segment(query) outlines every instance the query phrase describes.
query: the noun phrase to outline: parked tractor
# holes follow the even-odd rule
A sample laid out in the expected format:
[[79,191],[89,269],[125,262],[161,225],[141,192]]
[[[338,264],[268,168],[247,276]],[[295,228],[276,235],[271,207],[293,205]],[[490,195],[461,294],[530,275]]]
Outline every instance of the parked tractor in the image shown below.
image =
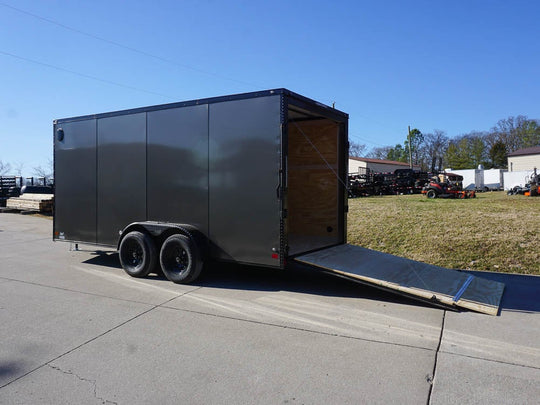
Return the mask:
[[438,198],[457,198],[461,199],[470,198],[475,198],[476,196],[474,191],[464,191],[462,186],[463,176],[451,173],[442,173],[437,176],[432,177],[428,185],[425,186],[422,190],[422,194],[425,194],[429,199]]

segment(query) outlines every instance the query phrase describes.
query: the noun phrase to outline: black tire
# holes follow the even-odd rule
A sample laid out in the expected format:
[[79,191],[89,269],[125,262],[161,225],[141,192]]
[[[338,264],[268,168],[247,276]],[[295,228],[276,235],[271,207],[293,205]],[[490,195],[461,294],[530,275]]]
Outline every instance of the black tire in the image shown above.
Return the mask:
[[436,198],[437,194],[436,194],[435,190],[431,189],[429,190],[428,190],[426,194],[427,198],[431,199]]
[[157,250],[154,242],[149,235],[136,231],[132,231],[125,236],[120,244],[119,253],[120,260],[122,267],[126,273],[133,277],[145,277],[157,267]]
[[199,250],[194,241],[186,236],[179,234],[174,234],[166,239],[161,248],[159,258],[162,271],[166,278],[175,283],[188,283],[194,281],[200,275],[203,265],[202,259]]

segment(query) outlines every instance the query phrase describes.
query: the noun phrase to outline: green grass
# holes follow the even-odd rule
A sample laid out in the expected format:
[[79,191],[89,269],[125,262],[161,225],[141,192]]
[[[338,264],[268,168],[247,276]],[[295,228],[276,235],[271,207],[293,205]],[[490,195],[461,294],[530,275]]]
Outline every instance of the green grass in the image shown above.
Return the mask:
[[505,192],[477,193],[477,198],[464,200],[454,199],[428,199],[421,195],[387,196],[349,199],[348,232],[348,243],[432,264],[450,268],[540,275],[540,197],[507,196]]

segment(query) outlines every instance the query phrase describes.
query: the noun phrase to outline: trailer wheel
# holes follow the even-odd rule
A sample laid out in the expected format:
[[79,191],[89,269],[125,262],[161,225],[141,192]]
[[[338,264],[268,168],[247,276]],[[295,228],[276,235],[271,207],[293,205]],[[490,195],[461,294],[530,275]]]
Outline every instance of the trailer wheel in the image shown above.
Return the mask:
[[175,283],[188,283],[193,281],[200,275],[202,268],[202,262],[199,251],[195,243],[189,237],[179,234],[174,234],[166,239],[161,248],[160,253],[160,260],[161,268],[166,278]]
[[426,194],[427,198],[431,199],[436,198],[436,194],[435,190],[431,189],[429,190],[428,190]]
[[132,231],[125,236],[120,244],[119,251],[120,260],[122,267],[126,273],[133,277],[144,277],[154,270],[157,264],[157,251],[154,243],[149,235],[136,231]]

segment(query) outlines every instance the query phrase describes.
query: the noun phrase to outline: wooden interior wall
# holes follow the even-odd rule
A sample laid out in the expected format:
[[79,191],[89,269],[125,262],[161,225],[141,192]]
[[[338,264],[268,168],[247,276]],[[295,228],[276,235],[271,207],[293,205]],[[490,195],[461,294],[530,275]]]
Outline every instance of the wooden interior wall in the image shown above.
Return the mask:
[[[311,121],[290,122],[288,126],[289,141],[288,168],[288,230],[290,234],[316,236],[330,236],[338,235],[338,180],[335,173],[338,173],[338,141],[339,125],[329,120],[315,120]],[[320,153],[318,153],[306,138],[306,135]],[[333,170],[331,170],[321,157],[321,154]]]

